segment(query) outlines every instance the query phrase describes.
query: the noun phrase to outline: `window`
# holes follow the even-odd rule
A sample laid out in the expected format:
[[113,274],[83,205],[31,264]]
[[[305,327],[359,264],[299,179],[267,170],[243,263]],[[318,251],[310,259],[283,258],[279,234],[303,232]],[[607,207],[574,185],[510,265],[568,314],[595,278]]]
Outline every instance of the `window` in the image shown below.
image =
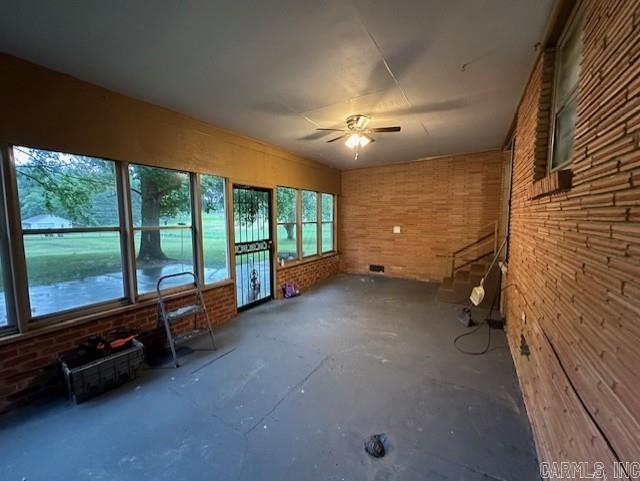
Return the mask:
[[[209,284],[229,278],[227,214],[225,179],[212,175],[200,175],[169,169],[117,162],[90,156],[52,151],[22,146],[2,146],[0,152],[0,335],[23,331],[27,321],[45,322],[71,319],[80,312],[91,313],[135,302],[135,294],[154,294],[159,277],[169,274],[197,271],[205,283]],[[175,287],[189,283],[192,279],[182,275],[166,283],[162,287]],[[194,221],[201,229],[199,239],[194,238]],[[195,266],[195,258],[202,264],[202,270]],[[192,192],[199,192],[196,200]],[[123,188],[128,183],[130,190]]]
[[556,53],[555,81],[553,105],[552,140],[550,171],[565,166],[570,162],[573,149],[574,134],[576,122],[577,98],[578,83],[580,71],[580,64],[582,56],[582,23],[579,11],[569,23],[560,40]]
[[224,178],[210,175],[201,175],[200,179],[203,259],[204,267],[204,284],[214,283],[229,278],[227,250],[228,245],[227,234],[226,199],[225,183]]
[[[3,185],[0,182],[0,333],[7,332],[12,328],[15,323],[15,316],[9,314],[10,309],[9,304],[11,301],[13,291],[12,286],[11,271],[8,267],[10,264],[10,258],[8,237],[8,228],[6,216],[6,206],[3,201],[5,197]],[[2,173],[4,174],[5,169],[3,164]]]
[[6,270],[4,266],[4,259],[0,259],[0,330],[5,328],[9,326],[9,322],[7,306],[6,284],[5,278]]
[[[131,204],[134,228],[134,241],[136,256],[137,293],[155,292],[157,280],[162,276],[185,271],[194,272],[193,254],[192,213],[190,174],[175,170],[131,164],[129,168],[131,195]],[[174,287],[190,281],[189,276],[181,276],[163,283],[163,288]]]
[[28,285],[30,317],[38,317],[57,312],[123,298],[125,294],[122,261],[118,199],[116,184],[116,167],[114,162],[97,158],[15,146],[13,150],[16,173],[22,236]]
[[321,241],[322,253],[332,252],[335,248],[334,243],[334,196],[331,194],[323,193],[321,197],[322,233]]
[[297,190],[292,188],[277,187],[277,232],[278,258],[286,261],[298,258],[297,231]]
[[302,253],[303,257],[318,255],[318,193],[310,191],[302,191],[301,195],[302,211]]

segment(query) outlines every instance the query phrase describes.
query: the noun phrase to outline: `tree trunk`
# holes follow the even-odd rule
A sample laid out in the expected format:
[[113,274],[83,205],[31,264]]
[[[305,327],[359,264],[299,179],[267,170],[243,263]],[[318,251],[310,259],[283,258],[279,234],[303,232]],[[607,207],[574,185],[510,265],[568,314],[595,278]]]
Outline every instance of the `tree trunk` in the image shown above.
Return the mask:
[[[145,176],[141,176],[141,218],[143,227],[158,227],[160,222],[160,205],[157,185],[150,179],[146,179]],[[168,259],[162,250],[160,234],[160,230],[147,230],[141,232],[140,248],[137,258],[137,262],[150,262]]]
[[287,234],[287,239],[290,240],[294,240],[294,235],[295,227],[297,227],[293,224],[285,224],[284,226],[286,230]]

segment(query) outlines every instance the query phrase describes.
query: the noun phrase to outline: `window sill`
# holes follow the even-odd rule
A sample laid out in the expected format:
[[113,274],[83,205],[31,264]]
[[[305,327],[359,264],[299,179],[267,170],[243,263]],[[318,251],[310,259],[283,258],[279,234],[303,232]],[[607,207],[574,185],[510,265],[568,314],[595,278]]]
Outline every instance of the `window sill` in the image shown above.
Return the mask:
[[277,264],[277,272],[289,269],[290,268],[314,262],[328,258],[333,257],[338,255],[338,251],[331,251],[333,252],[328,252],[324,254],[312,256],[305,258],[299,260],[286,262],[284,266]]
[[[157,296],[138,300],[134,303],[85,314],[79,314],[74,317],[54,322],[41,321],[36,325],[32,325],[29,331],[21,333],[13,333],[0,337],[0,346],[29,339],[61,330],[67,328],[79,325],[109,317],[137,310],[157,304]],[[172,292],[165,297],[166,301],[195,293],[195,288],[188,288]],[[203,293],[215,289],[221,288],[234,283],[233,279],[227,279],[214,284],[205,285],[202,288]]]
[[549,173],[544,177],[534,182],[529,186],[527,196],[529,200],[537,199],[564,191],[569,190],[572,185],[572,171],[569,169],[559,169]]

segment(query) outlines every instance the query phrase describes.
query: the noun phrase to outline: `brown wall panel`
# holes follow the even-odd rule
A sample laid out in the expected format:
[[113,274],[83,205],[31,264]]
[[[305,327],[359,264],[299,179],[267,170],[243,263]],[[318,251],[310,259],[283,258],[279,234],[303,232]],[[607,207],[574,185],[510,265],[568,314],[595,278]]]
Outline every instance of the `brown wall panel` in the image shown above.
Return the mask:
[[294,155],[276,147],[228,132],[205,123],[154,105],[127,97],[34,64],[0,53],[0,103],[2,107],[0,118],[0,142],[12,143],[97,156],[225,176],[239,182],[267,186],[281,185],[340,193],[340,171]]

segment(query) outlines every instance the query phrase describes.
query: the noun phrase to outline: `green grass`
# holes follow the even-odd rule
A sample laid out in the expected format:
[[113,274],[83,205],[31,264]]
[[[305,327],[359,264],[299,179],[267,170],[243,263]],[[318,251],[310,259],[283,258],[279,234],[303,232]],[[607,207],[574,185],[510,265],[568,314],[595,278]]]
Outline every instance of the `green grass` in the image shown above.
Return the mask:
[[[286,259],[293,258],[297,258],[297,243],[296,239],[288,239],[285,227],[279,224],[277,232],[278,236],[278,255]],[[316,241],[317,235],[316,224],[304,224],[302,228],[302,247],[304,256],[308,256],[317,254],[317,245]],[[333,237],[331,224],[324,224],[322,231],[322,251],[325,253],[333,250],[332,236]]]
[[[122,271],[119,236],[118,232],[103,232],[101,233],[82,233],[66,234],[62,237],[46,237],[42,235],[25,236],[24,241],[27,260],[28,275],[30,286],[46,285],[93,276]],[[205,267],[212,269],[223,269],[226,265],[226,220],[222,214],[203,214],[204,243],[203,243]],[[192,255],[191,239],[189,230],[168,230],[161,233],[162,250],[169,258],[191,263]],[[302,234],[304,256],[316,254],[316,224],[303,225]],[[288,252],[295,253],[297,248],[296,239],[288,239],[283,226],[278,226],[278,253]],[[329,225],[324,225],[322,231],[323,252],[328,252],[327,246],[331,244],[332,233]],[[139,245],[139,232],[135,237],[136,251]],[[0,276],[0,289],[3,281]]]
[[[122,271],[119,234],[115,232],[99,233],[75,233],[62,236],[47,237],[43,235],[26,235],[24,240],[29,282],[31,286],[38,285],[46,285],[93,276]],[[220,214],[211,214],[203,217],[205,267],[217,269],[226,267],[225,218]],[[192,256],[191,237],[188,230],[169,230],[161,232],[162,251],[170,258],[191,263]],[[140,233],[136,233],[135,238],[136,252],[139,246]]]

